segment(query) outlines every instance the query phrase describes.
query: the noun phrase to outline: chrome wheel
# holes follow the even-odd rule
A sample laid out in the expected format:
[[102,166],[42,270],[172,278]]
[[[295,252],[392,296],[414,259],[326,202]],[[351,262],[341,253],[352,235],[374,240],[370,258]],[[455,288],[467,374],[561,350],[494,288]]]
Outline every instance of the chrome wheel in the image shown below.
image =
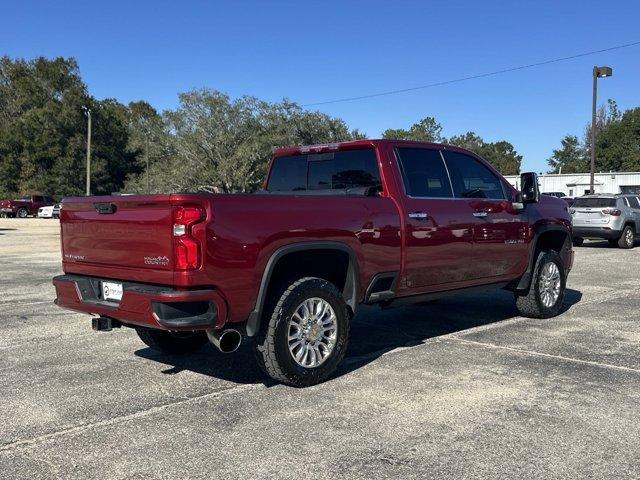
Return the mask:
[[296,309],[288,323],[288,344],[291,355],[297,364],[306,368],[313,368],[318,366],[328,359],[335,347],[337,335],[337,318],[331,305],[324,299],[315,297],[304,300]]
[[553,307],[556,303],[560,295],[561,283],[561,277],[559,267],[553,262],[548,262],[543,267],[538,284],[539,291],[541,300],[544,306],[548,308]]
[[629,228],[627,228],[625,234],[625,241],[628,246],[632,246],[634,241],[634,232]]

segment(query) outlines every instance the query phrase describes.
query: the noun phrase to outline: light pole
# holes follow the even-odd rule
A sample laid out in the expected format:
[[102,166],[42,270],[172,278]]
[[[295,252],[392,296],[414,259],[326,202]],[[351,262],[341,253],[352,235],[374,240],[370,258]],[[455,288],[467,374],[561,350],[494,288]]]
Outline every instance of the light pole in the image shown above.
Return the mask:
[[91,171],[91,133],[92,123],[91,110],[87,107],[81,107],[85,112],[87,116],[88,127],[87,134],[86,164],[86,195],[89,196],[91,195],[90,181]]
[[593,86],[592,109],[591,138],[591,147],[590,178],[590,193],[595,194],[594,184],[595,166],[596,127],[597,90],[597,79],[612,76],[612,68],[607,66],[598,67],[594,65],[593,70]]
[[149,166],[149,135],[147,132],[146,141],[145,151],[146,167],[146,178],[147,190],[147,194],[150,194],[150,187]]

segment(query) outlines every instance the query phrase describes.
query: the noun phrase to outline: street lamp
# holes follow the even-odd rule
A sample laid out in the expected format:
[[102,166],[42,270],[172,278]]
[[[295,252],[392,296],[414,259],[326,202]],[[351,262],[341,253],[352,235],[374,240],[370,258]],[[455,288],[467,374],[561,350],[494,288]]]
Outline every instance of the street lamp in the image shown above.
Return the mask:
[[86,162],[86,195],[89,196],[91,195],[90,184],[91,157],[91,130],[92,122],[91,111],[88,107],[84,106],[82,108],[87,116],[88,125],[87,136]]
[[598,67],[594,65],[593,70],[593,87],[592,110],[591,139],[591,152],[590,175],[590,193],[593,194],[595,193],[594,185],[595,165],[596,128],[597,89],[597,79],[612,76],[612,68],[607,66]]

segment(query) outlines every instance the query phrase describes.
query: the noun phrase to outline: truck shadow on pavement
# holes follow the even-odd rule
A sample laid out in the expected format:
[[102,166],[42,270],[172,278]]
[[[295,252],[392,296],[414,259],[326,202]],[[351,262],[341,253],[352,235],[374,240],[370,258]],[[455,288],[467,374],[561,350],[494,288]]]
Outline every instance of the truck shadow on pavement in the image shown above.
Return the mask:
[[[397,348],[421,345],[429,339],[511,319],[518,316],[512,294],[504,290],[487,294],[451,296],[431,303],[383,309],[375,306],[363,306],[351,323],[350,342],[345,358],[332,379],[347,374],[372,362],[384,354]],[[183,356],[162,354],[146,348],[135,351],[137,356],[168,366],[161,372],[168,375],[177,374],[185,370],[241,384],[261,383],[267,386],[277,385],[261,372],[254,359],[250,340],[245,338],[240,348],[233,354],[223,354],[210,344],[195,354]],[[581,292],[567,288],[562,313],[566,312],[583,298]],[[531,321],[550,322],[552,319]]]

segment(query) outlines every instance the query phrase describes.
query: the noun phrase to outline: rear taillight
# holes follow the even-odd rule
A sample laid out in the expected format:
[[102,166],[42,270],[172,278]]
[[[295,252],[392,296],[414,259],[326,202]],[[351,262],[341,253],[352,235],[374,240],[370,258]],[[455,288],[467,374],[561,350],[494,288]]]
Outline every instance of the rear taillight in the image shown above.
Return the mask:
[[205,210],[201,207],[189,206],[183,207],[175,207],[173,214],[174,256],[176,270],[193,270],[199,268],[201,264],[201,246],[199,240],[192,235],[192,226],[205,218]]
[[621,214],[621,210],[617,209],[605,209],[601,211],[603,212],[601,213],[614,216],[620,216]]

